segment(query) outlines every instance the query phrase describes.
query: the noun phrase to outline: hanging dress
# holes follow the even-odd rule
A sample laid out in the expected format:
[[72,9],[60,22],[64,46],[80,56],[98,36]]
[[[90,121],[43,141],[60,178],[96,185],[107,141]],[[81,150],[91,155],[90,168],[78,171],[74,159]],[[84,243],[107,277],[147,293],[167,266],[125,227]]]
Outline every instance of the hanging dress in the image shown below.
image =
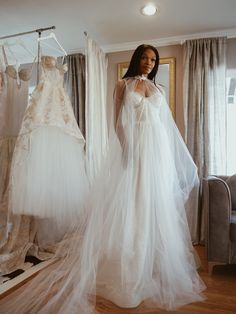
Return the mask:
[[56,219],[58,226],[72,223],[79,217],[88,188],[88,183],[85,169],[84,154],[84,145],[85,141],[75,119],[72,107],[68,96],[65,92],[63,86],[63,78],[68,66],[58,64],[55,58],[50,56],[42,56],[41,61],[42,70],[41,78],[39,83],[33,92],[30,102],[25,112],[19,135],[17,140],[12,162],[10,184],[10,207],[13,213],[18,214],[32,215],[41,218],[51,218]]
[[13,215],[9,210],[8,204],[9,198],[9,181],[12,158],[16,140],[19,132],[26,107],[28,103],[28,95],[29,81],[31,76],[32,68],[24,68],[18,69],[13,65],[9,64],[4,46],[2,46],[0,56],[0,143],[0,274],[6,274],[15,271],[24,261],[25,256],[31,244],[29,239],[30,221],[29,217]]

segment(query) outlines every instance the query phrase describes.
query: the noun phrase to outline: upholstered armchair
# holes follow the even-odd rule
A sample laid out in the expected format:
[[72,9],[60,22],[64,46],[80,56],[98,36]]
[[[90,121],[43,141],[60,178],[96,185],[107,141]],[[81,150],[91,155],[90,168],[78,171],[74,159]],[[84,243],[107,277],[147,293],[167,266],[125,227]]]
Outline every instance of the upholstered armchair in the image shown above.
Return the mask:
[[209,177],[203,180],[203,206],[206,217],[206,223],[205,227],[206,235],[205,234],[207,252],[208,266],[209,273],[212,273],[213,267],[220,264],[236,264],[236,175],[232,176],[225,176]]

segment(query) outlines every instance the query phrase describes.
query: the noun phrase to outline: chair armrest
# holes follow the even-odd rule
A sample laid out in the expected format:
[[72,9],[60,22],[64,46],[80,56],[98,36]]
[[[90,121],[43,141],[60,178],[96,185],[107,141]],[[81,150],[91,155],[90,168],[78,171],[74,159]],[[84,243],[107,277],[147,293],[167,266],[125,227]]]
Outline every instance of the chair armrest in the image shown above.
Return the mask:
[[232,207],[231,202],[231,197],[229,188],[226,182],[220,178],[214,177],[210,177],[203,180],[204,208],[206,212],[206,231],[207,251],[208,261],[215,261],[219,262],[228,263],[230,254],[230,219]]

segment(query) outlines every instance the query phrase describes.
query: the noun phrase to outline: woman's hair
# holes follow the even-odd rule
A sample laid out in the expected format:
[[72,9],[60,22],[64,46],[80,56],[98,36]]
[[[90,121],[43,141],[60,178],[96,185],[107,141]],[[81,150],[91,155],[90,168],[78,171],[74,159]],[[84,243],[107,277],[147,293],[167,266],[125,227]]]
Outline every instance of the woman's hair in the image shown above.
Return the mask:
[[134,52],[132,57],[127,71],[123,77],[124,78],[133,77],[139,75],[140,73],[139,74],[140,61],[143,54],[147,49],[150,49],[155,53],[156,57],[155,65],[151,72],[148,75],[148,79],[153,80],[155,83],[155,77],[157,73],[159,65],[159,54],[157,50],[154,46],[142,44],[143,45],[138,46]]

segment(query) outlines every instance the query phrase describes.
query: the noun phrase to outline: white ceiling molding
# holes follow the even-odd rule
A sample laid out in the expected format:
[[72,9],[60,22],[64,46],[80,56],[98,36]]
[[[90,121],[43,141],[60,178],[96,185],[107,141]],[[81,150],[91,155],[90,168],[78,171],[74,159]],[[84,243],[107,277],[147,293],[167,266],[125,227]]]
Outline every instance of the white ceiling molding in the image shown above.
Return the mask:
[[136,49],[136,47],[144,43],[152,45],[156,47],[168,46],[173,45],[182,44],[187,40],[195,39],[204,38],[218,37],[225,36],[228,38],[236,38],[236,30],[235,28],[233,29],[223,30],[211,32],[203,33],[199,33],[187,35],[170,37],[163,38],[157,39],[140,41],[117,44],[105,45],[101,47],[104,52],[109,53],[114,52],[127,51]]

